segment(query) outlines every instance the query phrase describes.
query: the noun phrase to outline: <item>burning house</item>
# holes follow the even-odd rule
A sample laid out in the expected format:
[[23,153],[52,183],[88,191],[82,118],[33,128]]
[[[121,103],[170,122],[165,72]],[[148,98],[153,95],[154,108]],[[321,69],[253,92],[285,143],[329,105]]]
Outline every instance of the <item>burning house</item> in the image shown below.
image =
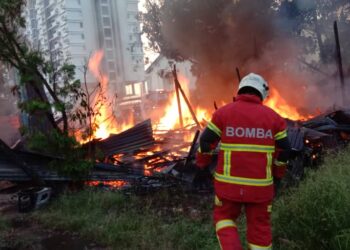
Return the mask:
[[[186,62],[176,69],[175,64],[170,66],[164,56],[160,56],[146,71],[146,84],[135,82],[125,85],[125,95],[117,101],[110,85],[114,83],[110,71],[106,70],[104,58],[110,55],[108,49],[95,51],[88,62],[89,70],[99,84],[103,99],[96,96],[91,99],[92,104],[96,103],[94,121],[96,125],[94,131],[87,138],[83,138],[80,130],[74,131],[76,137],[87,151],[98,151],[102,155],[96,160],[94,168],[85,178],[90,185],[107,184],[118,187],[132,184],[146,186],[168,185],[175,180],[193,183],[196,173],[194,160],[199,131],[205,127],[215,109],[232,101],[239,79],[236,72],[244,75],[252,71],[264,75],[271,87],[270,95],[265,104],[287,119],[289,126],[289,139],[293,148],[294,157],[289,166],[292,179],[297,180],[301,178],[305,166],[315,166],[321,160],[323,153],[330,149],[340,148],[348,143],[350,136],[350,112],[342,107],[325,112],[335,104],[339,104],[338,100],[341,92],[333,90],[339,85],[332,77],[326,79],[316,71],[311,69],[304,63],[300,63],[301,46],[286,33],[286,25],[274,11],[265,1],[249,1],[221,1],[221,5],[212,0],[212,6],[197,6],[194,0],[183,12],[191,12],[190,19],[174,17],[172,13],[162,16],[164,24],[160,31],[166,41],[171,41],[176,52],[193,61],[192,69],[198,74],[195,80],[189,72],[189,66]],[[28,180],[31,172],[25,171],[28,167],[35,170],[37,176],[45,180],[54,180],[69,179],[45,170],[45,162],[36,163],[40,157],[36,154],[25,154],[22,161],[13,163],[16,154],[24,154],[3,146],[9,157],[4,157],[0,174],[9,180]],[[166,1],[165,11],[182,1]],[[337,71],[334,66],[328,66],[332,74]],[[16,171],[7,166],[17,165]],[[11,175],[11,171],[16,172],[16,179]],[[50,161],[50,155],[44,159]],[[213,11],[218,14],[213,17]]]

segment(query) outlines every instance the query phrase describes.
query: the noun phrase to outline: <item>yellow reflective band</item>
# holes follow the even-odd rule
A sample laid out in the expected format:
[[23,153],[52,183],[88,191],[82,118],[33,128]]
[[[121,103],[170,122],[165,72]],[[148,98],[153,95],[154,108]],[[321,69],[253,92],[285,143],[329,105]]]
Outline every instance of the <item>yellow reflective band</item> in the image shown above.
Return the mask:
[[223,250],[223,247],[222,246],[218,235],[216,235],[218,241],[220,246],[220,249]]
[[212,122],[208,122],[207,128],[211,130],[220,137],[221,137],[221,133],[222,133],[220,129]]
[[259,179],[247,178],[230,176],[226,176],[221,174],[215,173],[215,178],[217,181],[226,183],[242,185],[253,186],[268,186],[273,184],[273,178]]
[[235,144],[221,143],[221,145],[220,149],[226,151],[231,151],[250,152],[267,153],[271,153],[275,152],[275,146],[264,145],[250,144]]
[[222,229],[228,227],[236,227],[236,225],[234,221],[229,219],[223,219],[225,220],[221,220],[216,223],[216,232],[217,232]]
[[272,244],[271,244],[268,246],[262,246],[256,245],[249,243],[248,242],[249,249],[252,250],[272,250]]
[[220,201],[220,200],[215,194],[215,205],[218,206],[222,206],[222,201]]
[[287,137],[287,130],[283,130],[283,131],[276,133],[274,137],[276,139],[274,140],[279,140],[284,138]]
[[287,164],[287,162],[277,161],[279,160],[274,160],[274,165],[277,167],[285,167]]
[[231,151],[224,151],[224,167],[223,165],[224,171],[224,175],[226,176],[230,176],[231,172]]
[[272,155],[271,153],[267,153],[267,159],[266,174],[266,178],[268,179],[272,177],[271,171],[272,159]]

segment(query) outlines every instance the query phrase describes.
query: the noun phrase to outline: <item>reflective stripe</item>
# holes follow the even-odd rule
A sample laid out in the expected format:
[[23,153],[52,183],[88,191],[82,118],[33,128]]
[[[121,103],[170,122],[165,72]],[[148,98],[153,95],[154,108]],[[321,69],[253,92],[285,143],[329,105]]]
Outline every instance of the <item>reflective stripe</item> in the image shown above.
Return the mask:
[[279,140],[284,138],[287,137],[287,130],[283,130],[283,131],[276,133],[274,137],[276,139],[274,140]]
[[224,151],[224,159],[223,172],[225,176],[230,176],[231,174],[231,151]]
[[277,167],[285,167],[287,164],[287,162],[277,161],[279,160],[274,160],[274,165]]
[[222,201],[220,201],[220,200],[215,194],[215,205],[218,206],[222,206]]
[[271,244],[268,246],[261,246],[249,243],[248,242],[249,249],[252,250],[272,250],[272,244]]
[[273,184],[273,180],[272,177],[264,179],[260,179],[246,178],[241,177],[227,176],[217,173],[215,173],[215,179],[220,182],[224,182],[226,183],[243,185],[254,186],[268,186]]
[[267,159],[266,174],[266,178],[268,179],[272,177],[271,171],[272,159],[272,155],[271,153],[267,153]]
[[275,146],[266,145],[248,144],[235,144],[221,143],[220,149],[226,151],[233,151],[248,152],[267,153],[271,153],[275,152]]
[[[273,181],[271,172],[272,158],[272,154],[275,150],[275,146],[266,145],[248,144],[234,144],[222,143],[220,149],[224,151],[223,161],[223,174],[215,173],[215,178],[217,181],[234,184],[253,186],[267,186],[272,185]],[[250,178],[231,176],[231,151],[242,152],[249,152],[266,153],[266,178],[264,179]]]
[[208,122],[207,128],[209,128],[211,130],[220,137],[221,137],[221,133],[222,133],[220,129],[212,122]]
[[236,227],[236,225],[234,221],[229,219],[223,219],[225,220],[221,220],[216,223],[216,232],[217,232],[222,229],[228,227]]

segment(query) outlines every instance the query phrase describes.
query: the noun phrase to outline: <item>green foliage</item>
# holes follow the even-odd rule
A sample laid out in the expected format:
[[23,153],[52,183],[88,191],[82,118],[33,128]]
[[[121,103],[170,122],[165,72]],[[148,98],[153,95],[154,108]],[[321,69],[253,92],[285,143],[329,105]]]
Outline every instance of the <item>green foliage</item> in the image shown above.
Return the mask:
[[350,249],[350,219],[349,215],[350,207],[350,160],[349,149],[335,157],[329,156],[322,168],[309,174],[299,187],[291,191],[276,202],[273,215],[275,246],[279,249]]
[[4,219],[5,218],[0,217],[0,233],[9,227],[9,223],[8,220]]
[[29,101],[25,101],[18,104],[18,107],[24,112],[31,114],[37,111],[49,111],[50,109],[50,105],[46,102],[45,102],[38,100],[27,100]]
[[[51,124],[52,128],[62,133],[68,134],[70,116],[74,116],[74,109],[80,101],[81,98],[86,98],[86,94],[81,87],[80,81],[75,79],[75,66],[66,62],[54,62],[48,59],[50,57],[39,49],[32,47],[23,35],[22,28],[25,28],[25,20],[22,14],[26,1],[22,0],[2,0],[0,4],[0,60],[6,64],[17,69],[20,76],[20,83],[25,94],[23,96],[26,100],[19,106],[22,112],[27,113],[36,120],[40,119],[45,126],[40,127],[34,122],[31,123],[31,130],[38,130],[42,132],[42,127],[48,128],[47,124]],[[55,121],[57,113],[61,115],[63,126],[58,126]],[[87,113],[86,105],[81,111]]]
[[[183,205],[187,201],[177,199],[172,195],[162,193],[154,194],[150,197],[130,197],[114,192],[87,191],[63,196],[58,200],[47,210],[36,214],[42,222],[61,228],[80,232],[85,236],[117,249],[179,249],[183,250],[204,249],[210,250],[219,249],[212,224],[211,220],[211,216],[206,216],[211,212],[211,208],[207,207],[205,217],[200,217],[190,218],[190,212],[185,212],[178,205]],[[193,200],[193,202],[199,204],[198,200]]]
[[0,248],[5,245],[6,241],[4,232],[9,228],[9,222],[5,219],[2,217],[0,217]]
[[55,156],[61,158],[50,163],[51,167],[56,170],[60,173],[74,178],[79,178],[85,176],[93,166],[93,162],[91,160],[85,159],[86,152],[82,149],[80,145],[75,139],[76,138],[63,134],[56,131],[52,131],[52,132],[48,134],[40,133],[40,132],[32,134],[28,139],[28,147],[32,150],[40,152],[46,154]]

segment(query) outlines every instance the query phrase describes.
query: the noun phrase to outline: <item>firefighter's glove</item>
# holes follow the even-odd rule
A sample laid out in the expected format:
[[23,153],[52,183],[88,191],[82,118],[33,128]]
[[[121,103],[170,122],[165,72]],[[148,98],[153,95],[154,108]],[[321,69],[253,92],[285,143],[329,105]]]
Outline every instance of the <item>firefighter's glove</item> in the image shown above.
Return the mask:
[[210,165],[212,161],[213,155],[210,153],[205,153],[197,152],[196,155],[196,164],[198,168],[203,169]]
[[284,176],[286,172],[287,162],[283,162],[275,160],[274,161],[273,167],[272,171],[273,177],[280,179],[282,179]]

